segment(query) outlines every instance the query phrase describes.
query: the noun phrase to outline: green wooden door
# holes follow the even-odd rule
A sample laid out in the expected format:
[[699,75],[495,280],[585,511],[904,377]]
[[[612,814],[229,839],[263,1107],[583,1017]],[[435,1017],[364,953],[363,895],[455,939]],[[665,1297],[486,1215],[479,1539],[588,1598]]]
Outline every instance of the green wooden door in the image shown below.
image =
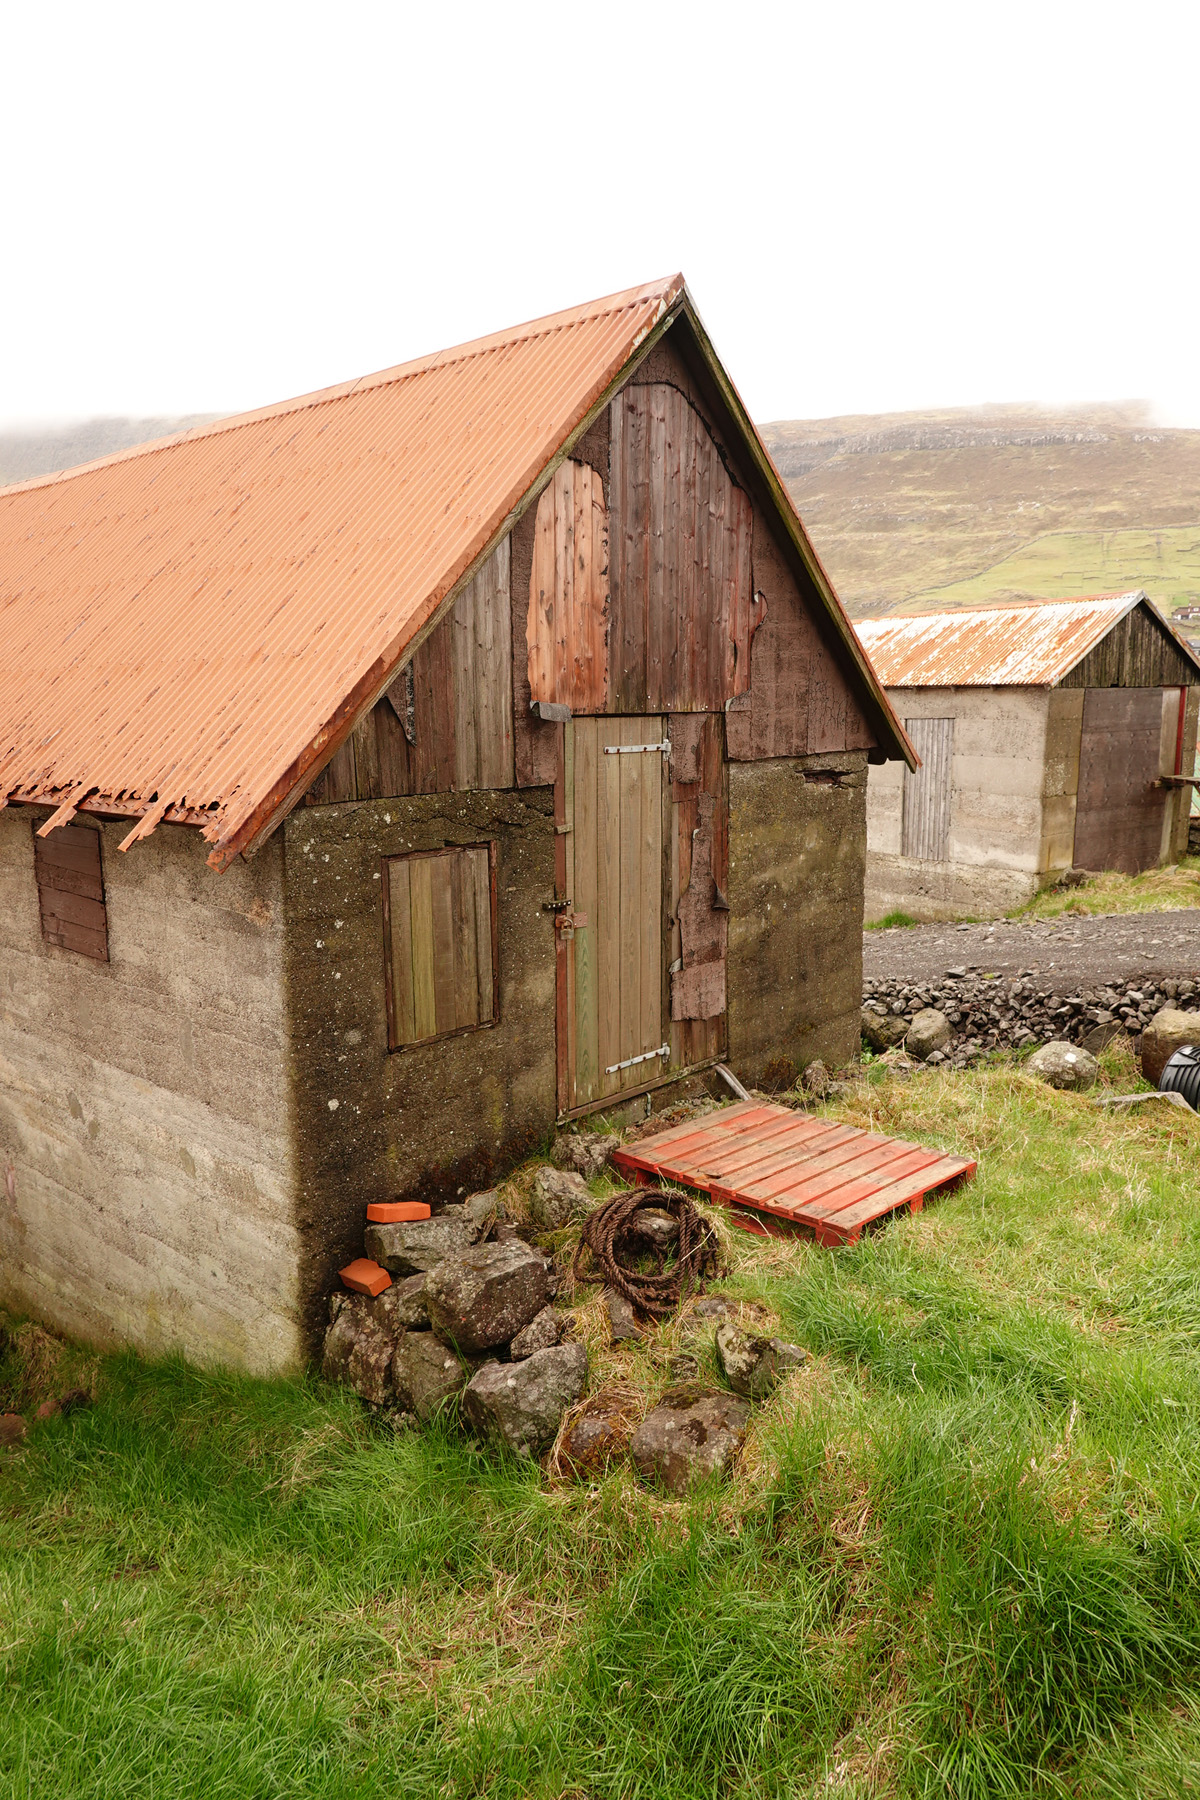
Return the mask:
[[559,919],[566,979],[560,990],[560,1059],[563,1067],[565,1110],[580,1108],[657,1080],[669,1066],[665,897],[667,882],[664,823],[667,795],[665,720],[660,717],[598,717],[573,719],[565,725],[563,790],[566,816],[566,910]]

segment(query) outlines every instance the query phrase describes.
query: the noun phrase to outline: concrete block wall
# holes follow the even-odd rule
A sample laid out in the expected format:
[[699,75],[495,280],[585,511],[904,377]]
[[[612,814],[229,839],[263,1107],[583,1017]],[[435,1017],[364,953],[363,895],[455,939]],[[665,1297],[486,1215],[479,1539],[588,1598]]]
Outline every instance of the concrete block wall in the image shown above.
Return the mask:
[[124,856],[116,848],[129,823],[100,826],[111,960],[104,964],[42,942],[31,833],[48,814],[12,807],[0,813],[0,1301],[87,1341],[131,1343],[152,1355],[181,1347],[189,1356],[265,1372],[295,1367],[301,1360],[284,1008],[282,843],[274,841],[252,860],[215,877],[198,831],[164,825]]
[[1046,778],[1047,690],[1014,688],[892,689],[889,695],[900,718],[951,717],[955,720],[949,853],[946,862],[929,862],[901,856],[904,766],[894,762],[870,768],[867,805],[867,859],[865,909],[868,922],[899,908],[919,918],[938,918],[961,912],[987,913],[1008,910],[1030,898],[1041,883]]
[[730,765],[728,1007],[729,1061],[745,1082],[754,1085],[769,1062],[787,1056],[799,1067],[818,1057],[834,1068],[858,1053],[862,987],[862,928],[867,767],[865,751]]
[[[365,1204],[395,1198],[454,1199],[460,1187],[483,1188],[554,1131],[556,1111],[555,932],[547,904],[554,896],[555,835],[552,788],[513,791],[477,791],[298,808],[285,823],[289,1057],[295,1097],[302,1251],[300,1277],[309,1342],[315,1344],[337,1268],[361,1252]],[[498,1024],[388,1052],[382,902],[382,857],[495,840],[500,1000]]]

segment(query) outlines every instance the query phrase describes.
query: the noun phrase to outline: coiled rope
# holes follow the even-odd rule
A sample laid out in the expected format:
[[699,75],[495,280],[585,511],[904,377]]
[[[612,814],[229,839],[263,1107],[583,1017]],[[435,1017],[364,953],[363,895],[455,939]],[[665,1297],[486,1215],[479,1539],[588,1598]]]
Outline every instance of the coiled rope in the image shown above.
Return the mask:
[[[714,1230],[686,1197],[648,1187],[618,1192],[587,1216],[573,1261],[573,1276],[579,1281],[602,1279],[643,1315],[660,1321],[671,1316],[686,1294],[701,1291],[705,1281],[720,1274],[719,1244]],[[668,1248],[634,1230],[635,1215],[644,1208],[670,1212],[678,1222],[678,1241],[669,1248],[674,1257],[668,1267]],[[636,1263],[652,1255],[656,1266],[652,1272],[638,1269]]]

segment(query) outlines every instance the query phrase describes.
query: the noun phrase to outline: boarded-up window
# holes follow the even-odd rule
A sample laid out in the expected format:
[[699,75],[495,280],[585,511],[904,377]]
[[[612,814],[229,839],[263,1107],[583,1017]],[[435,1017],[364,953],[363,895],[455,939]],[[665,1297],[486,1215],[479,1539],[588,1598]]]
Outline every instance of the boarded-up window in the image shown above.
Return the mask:
[[86,826],[68,825],[57,828],[44,839],[34,836],[35,862],[43,940],[101,961],[108,962],[107,923],[99,831]]
[[390,1050],[494,1023],[497,1016],[497,978],[494,845],[481,845],[383,859],[389,1046]]
[[905,770],[903,800],[902,855],[923,860],[947,861],[951,810],[954,719],[950,718],[919,718],[904,720],[905,728],[922,763],[916,772]]

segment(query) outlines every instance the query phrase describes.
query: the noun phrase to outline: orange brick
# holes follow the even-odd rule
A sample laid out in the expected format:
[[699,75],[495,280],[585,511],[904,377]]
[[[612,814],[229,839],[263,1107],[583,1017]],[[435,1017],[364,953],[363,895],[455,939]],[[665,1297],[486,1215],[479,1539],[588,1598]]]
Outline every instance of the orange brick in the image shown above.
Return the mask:
[[378,1223],[389,1223],[427,1219],[432,1215],[429,1204],[415,1201],[405,1202],[369,1203],[365,1211],[368,1221]]
[[339,1272],[344,1285],[351,1291],[375,1297],[391,1286],[391,1275],[375,1261],[364,1258],[357,1258]]

